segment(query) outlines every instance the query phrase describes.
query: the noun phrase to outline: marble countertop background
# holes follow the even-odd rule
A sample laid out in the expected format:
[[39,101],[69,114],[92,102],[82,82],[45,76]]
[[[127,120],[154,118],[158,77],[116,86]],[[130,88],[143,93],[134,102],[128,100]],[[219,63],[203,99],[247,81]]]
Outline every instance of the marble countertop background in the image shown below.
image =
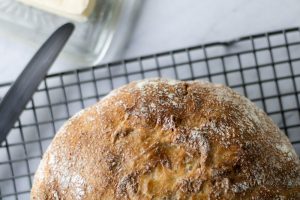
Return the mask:
[[[291,0],[287,1],[279,0],[229,0],[225,1],[221,0],[146,0],[140,9],[140,13],[127,44],[119,56],[106,58],[103,62],[107,62],[124,58],[133,57],[165,51],[214,41],[218,41],[230,39],[245,35],[292,27],[299,26],[300,4],[298,0]],[[0,35],[0,53],[1,57],[0,68],[0,83],[16,80],[15,79],[36,50],[10,38]],[[74,69],[83,66],[69,65],[60,59],[54,65],[50,71],[50,73],[65,71]]]
[[[241,36],[300,26],[300,0],[291,0],[287,1],[279,0],[161,0],[146,0],[143,4],[124,50],[118,56],[106,58],[103,62],[108,62],[121,59],[134,57],[193,46],[206,43],[233,39]],[[22,179],[0,182],[0,191],[3,195],[13,193],[15,187],[20,191],[30,191],[30,185],[27,175],[28,171],[33,175],[40,161],[40,157],[50,143],[51,139],[45,139],[42,143],[34,142],[26,146],[18,145],[8,147],[13,159],[32,157],[28,162],[14,162],[14,175],[26,175]],[[0,35],[0,83],[14,81],[36,50],[10,38]],[[293,93],[281,98],[276,96],[278,92],[274,83],[267,82],[263,90],[266,96],[275,96],[266,100],[267,111],[272,112],[284,109],[292,111],[278,113],[271,116],[278,125],[284,125],[299,124],[300,117],[299,112],[295,109],[299,104],[300,96]],[[21,122],[30,124],[62,117],[67,119],[65,108],[58,103],[66,101],[59,90],[52,90],[50,100],[59,104],[58,105],[40,109],[35,120],[30,109],[21,116]],[[26,141],[40,140],[37,129],[43,133],[43,137],[53,138],[54,129],[58,129],[62,124],[63,120],[58,120],[53,123],[47,123],[37,128],[34,125],[23,129]],[[50,73],[65,71],[83,67],[69,64],[59,58],[51,69]],[[300,87],[300,77],[294,87],[290,80],[282,80],[279,85],[280,92],[284,93],[298,91]],[[0,167],[0,180],[11,177],[11,168],[3,163]],[[291,141],[300,141],[299,126],[295,126],[288,132]],[[17,128],[11,132],[8,138],[9,143],[21,141]],[[245,89],[249,89],[250,98],[254,99],[260,96],[256,85],[252,85]],[[82,109],[83,104],[68,104],[68,108],[71,115]],[[267,79],[275,75],[266,66],[261,72],[262,79]],[[76,87],[70,87],[66,96],[76,99],[79,93]],[[37,95],[38,105],[48,104],[44,92]],[[249,70],[246,82],[257,81],[255,70]],[[239,73],[232,73],[229,80],[234,84],[241,82]],[[112,89],[106,81],[100,81],[102,90],[106,93]],[[0,160],[6,160],[7,148],[0,148]],[[98,91],[88,85],[84,90],[87,95]],[[282,77],[290,74],[287,68],[279,68]],[[29,199],[29,193],[19,194],[19,199]],[[300,154],[300,143],[294,145],[299,156]],[[300,75],[300,61],[297,66],[297,74]],[[295,51],[300,52],[300,46]],[[261,107],[261,100],[257,104]],[[23,149],[27,149],[26,156]],[[278,103],[282,101],[283,107]],[[288,121],[282,120],[283,116]],[[217,65],[213,70],[217,71]],[[0,89],[0,98],[2,93]]]

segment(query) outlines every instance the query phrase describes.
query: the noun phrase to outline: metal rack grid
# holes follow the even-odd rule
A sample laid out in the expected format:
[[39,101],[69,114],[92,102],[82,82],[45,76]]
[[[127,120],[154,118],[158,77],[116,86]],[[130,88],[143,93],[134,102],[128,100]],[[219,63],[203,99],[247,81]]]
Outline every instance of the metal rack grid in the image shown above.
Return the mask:
[[[68,118],[81,109],[95,103],[113,89],[134,80],[152,77],[166,77],[184,80],[202,79],[225,84],[249,98],[265,111],[289,137],[299,156],[300,153],[300,28],[295,28],[244,37],[228,42],[219,42],[135,58],[84,69],[47,76],[41,84],[8,137],[0,146],[0,199],[29,199],[29,194],[34,174],[42,156],[57,130]],[[0,85],[0,97],[3,97],[10,86],[10,83]]]

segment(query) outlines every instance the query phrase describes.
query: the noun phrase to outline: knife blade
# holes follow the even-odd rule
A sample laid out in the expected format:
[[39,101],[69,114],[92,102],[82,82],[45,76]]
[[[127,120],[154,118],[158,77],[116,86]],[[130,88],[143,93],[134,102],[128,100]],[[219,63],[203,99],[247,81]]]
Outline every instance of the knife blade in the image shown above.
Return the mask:
[[5,140],[10,130],[14,125],[17,120],[27,104],[32,97],[39,85],[46,75],[48,70],[54,62],[61,51],[65,45],[74,30],[74,26],[71,22],[63,25],[54,32],[39,49],[16,80],[6,94],[2,100],[0,104],[0,145]]

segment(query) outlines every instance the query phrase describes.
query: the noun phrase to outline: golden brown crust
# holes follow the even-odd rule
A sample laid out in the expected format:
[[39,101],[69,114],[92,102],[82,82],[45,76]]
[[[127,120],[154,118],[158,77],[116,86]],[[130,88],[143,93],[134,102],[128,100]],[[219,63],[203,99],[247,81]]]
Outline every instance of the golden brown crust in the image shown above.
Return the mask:
[[288,139],[276,126],[265,113],[248,100],[225,86],[197,81],[187,82],[153,79],[131,83],[112,92],[97,104],[86,109],[70,119],[59,131],[45,154],[36,174],[31,195],[31,199],[300,199],[300,164],[299,159]]

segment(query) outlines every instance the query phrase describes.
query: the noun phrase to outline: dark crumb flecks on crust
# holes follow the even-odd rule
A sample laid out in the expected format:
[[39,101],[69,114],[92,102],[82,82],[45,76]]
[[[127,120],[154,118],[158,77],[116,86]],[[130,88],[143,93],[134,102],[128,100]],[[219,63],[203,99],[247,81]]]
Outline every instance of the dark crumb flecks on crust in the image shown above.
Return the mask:
[[121,159],[119,155],[116,155],[110,152],[108,152],[105,158],[106,163],[109,171],[115,172],[119,171],[118,170],[121,166],[122,159]]
[[201,191],[201,187],[203,183],[204,182],[200,179],[193,180],[189,179],[184,179],[179,182],[179,189],[183,192],[188,194],[192,193],[196,193]]
[[137,178],[138,174],[135,172],[133,173],[131,173],[123,177],[117,185],[116,193],[116,197],[119,198],[127,198],[131,197],[128,195],[131,193],[137,193],[138,189],[138,185]]
[[121,125],[120,125],[116,131],[112,134],[114,144],[119,138],[125,137],[131,133],[131,131],[132,133],[134,129],[132,128],[126,128]]

